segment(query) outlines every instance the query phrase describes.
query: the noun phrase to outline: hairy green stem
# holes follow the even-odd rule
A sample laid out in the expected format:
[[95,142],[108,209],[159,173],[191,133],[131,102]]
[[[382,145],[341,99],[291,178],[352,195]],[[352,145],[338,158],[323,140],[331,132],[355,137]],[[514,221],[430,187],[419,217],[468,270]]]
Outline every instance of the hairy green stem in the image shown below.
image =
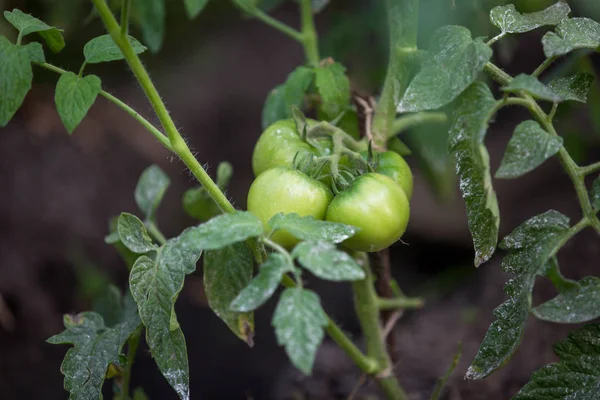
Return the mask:
[[545,59],[543,63],[538,66],[531,75],[537,77],[541,75],[556,59],[556,57],[550,57]]
[[121,18],[120,23],[121,33],[122,37],[126,37],[128,33],[129,22],[129,18],[131,6],[131,0],[122,0],[121,13]]
[[283,23],[257,8],[252,13],[253,16],[263,22],[267,25],[281,32],[291,38],[301,43],[303,42],[303,38],[302,33],[284,23]]
[[417,50],[416,42],[417,36],[419,5],[419,0],[387,0],[389,39],[389,60],[387,73],[376,109],[373,121],[373,135],[374,145],[379,148],[385,148],[388,139],[393,128],[393,123],[396,113],[396,107],[408,84]]
[[501,39],[506,36],[506,32],[503,32],[499,34],[491,39],[487,42],[486,43],[487,46],[491,46],[495,43]]
[[589,166],[580,167],[579,170],[579,174],[584,177],[586,176],[600,171],[600,162],[596,162],[596,163],[588,165]]
[[301,0],[300,8],[301,16],[302,43],[308,64],[312,66],[318,66],[320,59],[318,44],[318,38],[314,23],[314,20],[311,0]]
[[[136,111],[125,103],[106,91],[102,90],[99,94],[126,112],[144,127],[165,147],[169,150],[172,150],[169,139],[151,123],[143,117]],[[59,74],[70,72],[48,63],[35,63],[39,66],[43,68]]]
[[389,134],[388,139],[415,126],[428,123],[445,124],[448,120],[447,114],[443,112],[417,112],[417,113],[401,116],[393,121],[392,128]]
[[416,309],[424,307],[424,301],[420,298],[399,297],[397,298],[376,298],[377,307],[381,310],[408,309]]
[[132,368],[139,344],[143,327],[141,324],[134,332],[130,337],[127,342],[128,346],[127,353],[127,364],[124,371],[120,399],[125,400],[129,399],[129,389],[130,385]]
[[146,223],[145,221],[145,226],[148,232],[160,245],[164,245],[167,241],[167,239],[157,226],[153,221],[147,221]]

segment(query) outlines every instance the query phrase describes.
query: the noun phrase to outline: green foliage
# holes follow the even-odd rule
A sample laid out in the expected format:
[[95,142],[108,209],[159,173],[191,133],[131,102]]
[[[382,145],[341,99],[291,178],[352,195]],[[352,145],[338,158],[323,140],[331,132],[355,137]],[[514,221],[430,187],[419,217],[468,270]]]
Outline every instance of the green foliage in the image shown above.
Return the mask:
[[557,78],[553,80],[548,84],[548,88],[551,90],[564,100],[575,101],[583,103],[587,103],[587,95],[594,81],[594,76],[587,73],[578,73],[568,77]]
[[263,235],[263,226],[259,219],[249,212],[244,212],[238,211],[233,213],[220,215],[201,225],[190,230],[189,234],[195,242],[195,245],[204,250],[212,250],[219,249],[232,244],[240,242],[253,237],[257,237]]
[[61,51],[65,46],[65,42],[62,34],[62,30],[56,28],[48,25],[42,21],[29,14],[28,15],[17,9],[15,9],[11,12],[7,11],[3,12],[5,17],[19,32],[19,37],[23,37],[32,33],[38,33],[44,40],[52,51],[56,53]]
[[100,78],[94,75],[79,76],[72,72],[66,72],[60,76],[56,86],[55,97],[55,102],[57,110],[62,121],[69,134],[72,134],[75,129],[83,119],[95,101],[98,95],[102,90]]
[[285,90],[285,84],[280,84],[270,91],[269,95],[268,95],[262,110],[262,126],[263,130],[267,128],[274,123],[282,119],[288,118],[291,111],[286,107]]
[[315,68],[315,81],[317,90],[321,98],[321,108],[326,118],[333,119],[341,114],[349,106],[350,100],[350,83],[348,78],[345,74],[346,68],[339,63],[329,60],[325,60],[319,67]]
[[139,179],[134,194],[137,205],[144,215],[146,220],[153,220],[157,209],[166,191],[170,184],[170,179],[157,165],[152,165],[144,170]]
[[139,254],[144,254],[157,249],[157,247],[153,242],[148,233],[142,221],[134,215],[127,213],[123,213],[118,217],[117,230],[119,238],[126,247],[133,252]]
[[437,109],[446,105],[456,98],[473,83],[491,57],[493,51],[479,38],[473,40],[470,31],[466,28],[458,26],[446,26],[437,30],[433,35],[430,41],[429,52],[422,63],[422,68],[411,82],[398,106],[398,112],[412,112]]
[[272,321],[279,345],[285,346],[286,351],[293,365],[306,374],[310,374],[313,366],[316,352],[323,339],[324,333],[323,329],[328,323],[328,319],[321,306],[319,296],[312,291],[300,288],[291,288],[283,290]]
[[596,50],[600,45],[600,24],[588,18],[574,18],[563,20],[557,27],[555,32],[547,32],[542,39],[543,48],[546,57],[557,57],[568,53],[577,49],[589,49]]
[[469,226],[473,239],[475,251],[475,265],[478,266],[487,261],[494,253],[498,239],[499,219],[499,213],[497,199],[491,183],[489,160],[489,155],[484,145],[484,138],[488,127],[490,112],[494,107],[496,103],[494,98],[488,87],[482,83],[475,83],[456,100],[449,140],[449,149],[455,160],[457,173],[460,179],[460,186],[466,207]]
[[503,365],[512,355],[520,343],[531,306],[531,294],[537,275],[543,272],[546,264],[556,253],[569,235],[569,222],[568,218],[556,211],[552,210],[528,220],[517,228],[501,242],[500,247],[510,252],[502,261],[502,267],[506,272],[516,275],[505,284],[505,290],[508,296],[508,300],[501,304],[494,312],[496,319],[489,328],[474,360],[466,374],[467,379],[479,379],[484,378]]
[[134,10],[138,18],[144,41],[146,45],[154,54],[161,49],[163,43],[165,28],[166,13],[165,0],[133,0],[133,4]]
[[0,127],[5,127],[21,105],[26,95],[30,90],[33,77],[31,66],[30,52],[25,47],[16,46],[11,43],[4,37],[0,35]]
[[300,217],[299,215],[294,213],[288,214],[278,213],[269,220],[269,225],[273,231],[280,230],[286,231],[295,237],[302,240],[324,241],[335,243],[340,243],[358,232],[359,228],[338,223],[318,220],[311,216]]
[[[89,41],[84,47],[83,51],[86,63],[91,64],[120,60],[124,59],[122,52],[109,34],[105,34]],[[136,54],[140,54],[147,50],[147,48],[141,44],[138,40],[131,36],[127,36]]]
[[566,340],[558,343],[554,346],[554,352],[560,357],[560,361],[543,367],[534,373],[531,379],[517,394],[513,400],[535,400],[539,399],[558,400],[576,399],[581,400],[594,400],[600,398],[600,356],[600,345],[598,339],[600,335],[600,324],[596,323],[584,326],[570,333]]
[[227,325],[237,336],[251,346],[253,345],[254,326],[253,313],[249,312],[238,312],[231,309],[230,304],[248,285],[252,279],[253,269],[253,263],[252,254],[245,243],[236,243],[219,249],[208,251],[204,254],[204,279],[205,291],[210,307]]
[[334,281],[350,281],[365,279],[365,274],[363,270],[350,255],[342,251],[337,250],[336,246],[328,242],[302,242],[295,247],[291,255],[298,260],[302,266],[310,271],[319,278]]
[[559,288],[560,294],[552,299],[534,308],[532,312],[536,317],[542,320],[559,323],[578,323],[587,322],[600,317],[600,279],[596,277],[587,277],[578,282],[569,280],[567,288]]
[[517,126],[504,155],[500,167],[496,173],[496,178],[510,179],[519,177],[533,170],[539,166],[545,161],[557,153],[563,145],[563,139],[558,136],[552,135],[546,131],[535,121],[530,120],[521,123]]
[[312,0],[311,3],[313,11],[313,12],[318,13],[320,12],[329,4],[330,0]]
[[43,50],[43,46],[37,42],[32,42],[25,45],[20,46],[28,51],[29,57],[31,62],[41,63],[45,63],[45,55]]
[[189,18],[192,19],[196,18],[202,11],[206,6],[208,4],[208,0],[184,0],[184,4],[185,6],[186,12]]
[[92,312],[86,312],[73,316],[65,315],[64,319],[65,331],[47,339],[50,344],[73,344],[73,348],[69,349],[61,366],[61,371],[65,377],[65,389],[70,392],[69,400],[85,400],[102,398],[102,388],[108,367],[110,363],[120,364],[121,351],[125,343],[138,327],[140,322],[134,302],[126,300],[121,320],[114,326],[106,326],[104,320],[99,314]]
[[553,102],[558,102],[562,100],[556,93],[543,84],[534,76],[523,74],[521,74],[512,79],[510,83],[502,88],[503,91],[509,93],[523,93],[528,94],[537,99],[550,101]]
[[[222,212],[203,186],[189,189],[185,192],[182,200],[184,211],[190,216],[201,221],[207,221],[215,216],[219,215]],[[225,191],[227,188],[233,173],[233,169],[230,163],[226,162],[220,162],[217,169],[216,183],[220,190]]]
[[541,11],[526,14],[522,14],[518,12],[513,4],[493,8],[490,13],[490,19],[493,25],[499,28],[504,33],[522,33],[530,31],[546,25],[558,25],[563,19],[567,18],[571,10],[568,4],[562,1],[558,1],[557,3]]
[[230,308],[235,311],[242,312],[255,310],[267,301],[272,295],[278,287],[283,276],[287,272],[292,272],[294,267],[286,257],[278,253],[273,253],[268,256],[266,261],[261,266],[257,275],[239,294],[230,305]]

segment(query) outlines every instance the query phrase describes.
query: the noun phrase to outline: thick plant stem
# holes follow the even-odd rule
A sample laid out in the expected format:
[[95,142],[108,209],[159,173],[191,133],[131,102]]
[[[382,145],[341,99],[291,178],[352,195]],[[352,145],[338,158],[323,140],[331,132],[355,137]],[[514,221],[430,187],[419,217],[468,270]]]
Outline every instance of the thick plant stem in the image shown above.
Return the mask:
[[308,64],[312,66],[317,66],[320,60],[318,45],[318,38],[314,23],[314,19],[313,14],[311,0],[301,0],[301,26],[302,42]]
[[366,340],[367,356],[373,359],[377,362],[377,368],[376,379],[381,388],[389,399],[400,400],[409,399],[406,395],[393,374],[391,362],[387,352],[385,340],[383,336],[379,317],[378,298],[375,290],[372,272],[366,254],[362,254],[359,260],[366,275],[365,279],[353,282],[352,286],[354,295],[354,301],[356,313]]
[[385,148],[388,139],[392,130],[394,120],[396,113],[396,107],[407,86],[417,52],[416,42],[417,36],[419,5],[419,0],[387,0],[387,5],[390,47],[389,61],[387,73],[380,98],[376,108],[373,123],[373,138],[376,148]]
[[140,325],[127,341],[128,346],[127,353],[127,364],[124,371],[120,399],[125,400],[129,399],[129,389],[130,385],[132,368],[139,344],[140,339],[143,327]]
[[160,121],[169,139],[172,149],[179,157],[208,192],[211,197],[223,212],[233,212],[236,210],[224,194],[196,159],[185,142],[175,125],[148,73],[128,40],[121,35],[120,27],[105,0],[92,0],[107,30],[121,51],[131,69],[145,93]]

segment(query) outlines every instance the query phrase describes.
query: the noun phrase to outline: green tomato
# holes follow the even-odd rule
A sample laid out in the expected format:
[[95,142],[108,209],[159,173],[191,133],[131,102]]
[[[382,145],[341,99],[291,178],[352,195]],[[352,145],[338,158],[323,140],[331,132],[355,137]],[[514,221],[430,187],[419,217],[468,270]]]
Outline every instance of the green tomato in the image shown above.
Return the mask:
[[[282,167],[276,167],[268,170],[259,175],[254,181],[249,189],[247,204],[248,210],[259,218],[263,224],[266,233],[271,232],[268,222],[276,213],[296,213],[302,216],[312,216],[318,220],[324,220],[327,208],[333,197],[331,190],[322,183],[294,169]],[[293,248],[299,240],[286,231],[277,231],[272,236],[272,240],[289,249]]]
[[392,151],[387,151],[379,154],[379,165],[376,172],[390,177],[402,187],[409,201],[411,199],[413,192],[413,176],[409,166],[402,156]]
[[[252,158],[252,165],[253,171],[256,176],[269,169],[276,167],[292,167],[293,161],[297,153],[319,155],[319,150],[303,140],[298,132],[294,121],[290,119],[278,121],[266,129],[259,138],[255,146]],[[321,141],[323,144],[323,149],[326,153],[331,147],[331,143],[326,141]],[[313,120],[308,120],[309,126],[317,123]]]
[[346,247],[354,250],[370,252],[378,251],[388,247],[400,239],[407,227],[410,212],[408,198],[400,186],[390,177],[377,173],[367,173],[354,180],[350,186],[335,197],[329,205],[326,215],[326,220],[355,226],[361,229],[356,235],[343,242]]

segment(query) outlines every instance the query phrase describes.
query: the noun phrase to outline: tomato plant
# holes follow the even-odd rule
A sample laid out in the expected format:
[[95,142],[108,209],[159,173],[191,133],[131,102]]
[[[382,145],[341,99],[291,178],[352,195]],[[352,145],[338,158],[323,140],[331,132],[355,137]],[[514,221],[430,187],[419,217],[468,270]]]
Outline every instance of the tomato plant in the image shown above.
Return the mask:
[[[112,379],[115,399],[131,399],[131,370],[142,334],[160,372],[181,399],[190,399],[190,374],[184,333],[177,319],[175,304],[186,279],[202,258],[204,288],[209,306],[238,339],[253,345],[254,311],[276,294],[279,285],[284,285],[271,321],[279,344],[284,347],[294,367],[310,375],[324,334],[329,335],[366,377],[373,378],[387,399],[408,399],[394,368],[386,337],[405,309],[423,307],[423,299],[406,297],[390,276],[389,262],[372,269],[377,250],[385,260],[387,248],[399,240],[407,229],[414,177],[404,158],[386,148],[407,154],[411,151],[396,137],[416,126],[434,123],[448,128],[447,156],[455,165],[474,249],[474,266],[490,261],[498,246],[506,250],[501,267],[513,276],[504,287],[508,298],[494,312],[494,319],[464,377],[482,380],[507,363],[520,345],[530,315],[554,323],[587,323],[554,348],[561,360],[538,370],[514,398],[590,400],[599,398],[600,324],[591,322],[599,317],[600,278],[592,276],[576,281],[563,277],[557,256],[562,247],[585,229],[600,233],[600,177],[589,186],[586,178],[599,175],[600,162],[580,166],[569,153],[555,125],[555,116],[565,103],[585,103],[595,77],[584,71],[569,72],[575,63],[547,72],[576,50],[579,58],[600,50],[600,23],[585,17],[571,17],[571,7],[562,0],[534,13],[521,13],[511,3],[488,10],[496,35],[487,40],[460,25],[443,26],[431,32],[427,48],[417,48],[419,29],[419,0],[386,0],[390,49],[388,68],[378,98],[354,96],[345,66],[330,57],[323,58],[313,18],[329,1],[299,0],[300,29],[293,28],[269,15],[265,10],[284,1],[231,0],[245,14],[269,25],[302,46],[306,60],[267,96],[262,113],[264,131],[256,145],[251,164],[256,177],[248,194],[248,211],[237,210],[225,194],[232,170],[222,163],[215,182],[191,151],[169,113],[141,59],[147,50],[158,51],[162,44],[166,1],[90,0],[108,34],[93,38],[83,48],[84,61],[76,73],[60,68],[45,59],[65,47],[63,31],[17,9],[3,13],[6,19],[18,32],[14,41],[0,35],[0,126],[7,126],[31,88],[34,69],[41,68],[59,74],[54,97],[58,113],[69,135],[75,131],[99,95],[124,110],[185,165],[201,185],[184,195],[184,210],[202,222],[169,239],[160,231],[155,215],[171,180],[155,165],[143,172],[134,193],[139,216],[122,212],[114,222],[106,241],[123,255],[130,275],[125,293],[112,286],[113,314],[98,309],[64,317],[65,331],[47,339],[52,344],[71,344],[61,369],[71,399],[101,399],[105,379]],[[532,171],[555,156],[571,181],[581,213],[576,223],[555,209],[532,217],[499,242],[500,214],[493,179],[514,179]],[[325,313],[318,294],[307,288],[306,271],[323,280],[351,282],[356,316],[364,337],[364,351]],[[87,69],[89,65],[124,60],[145,94],[161,125],[156,125],[102,87],[102,79]],[[493,62],[494,49],[507,37],[546,28],[540,44],[546,59],[530,74],[509,75]],[[488,127],[501,109],[510,106],[523,107],[532,117],[517,126],[493,178],[485,138]],[[531,298],[538,276],[548,277],[559,293],[555,298],[533,307]],[[208,0],[184,0],[189,18],[197,17]],[[433,390],[432,399],[438,399],[457,361]],[[130,18],[141,27],[142,41],[129,34]],[[491,81],[478,80],[483,72]]]

